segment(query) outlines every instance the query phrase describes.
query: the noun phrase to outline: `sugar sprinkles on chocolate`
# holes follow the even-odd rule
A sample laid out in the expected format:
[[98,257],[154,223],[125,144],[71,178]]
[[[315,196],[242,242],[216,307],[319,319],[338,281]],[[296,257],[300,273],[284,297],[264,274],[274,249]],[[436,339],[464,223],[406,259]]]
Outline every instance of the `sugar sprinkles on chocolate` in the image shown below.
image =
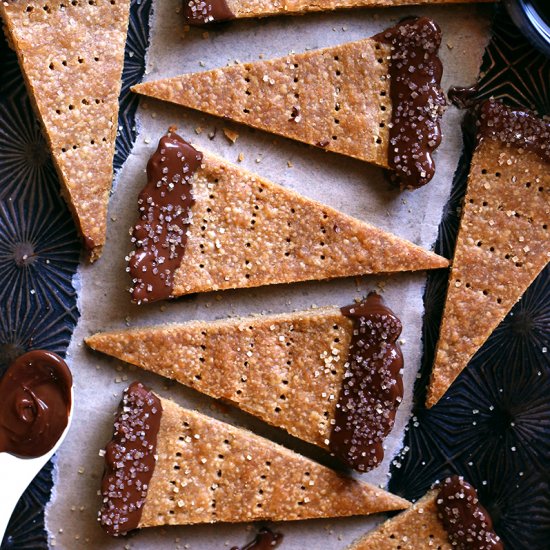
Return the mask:
[[105,471],[102,483],[102,491],[103,503],[98,518],[103,529],[110,535],[122,535],[138,527],[148,490],[148,486],[154,471],[157,438],[162,414],[162,406],[158,397],[140,383],[134,381],[124,393],[120,412],[114,424],[114,434],[105,451]]
[[409,18],[374,37],[380,41],[391,45],[390,76],[391,80],[390,93],[393,107],[388,152],[388,164],[393,171],[392,178],[403,188],[418,188],[429,182],[435,174],[435,165],[432,155],[441,142],[442,137],[440,123],[446,104],[445,96],[440,86],[443,71],[442,64],[437,54],[441,43],[441,30],[435,22],[425,18]]
[[147,302],[169,298],[172,292],[174,273],[181,264],[185,251],[188,228],[192,221],[192,207],[195,203],[191,182],[196,170],[200,167],[203,155],[178,135],[169,131],[160,141],[157,150],[147,164],[147,184],[138,197],[140,220],[133,229],[132,240],[136,248],[127,258],[129,264],[127,270],[132,275],[132,299],[138,303]]
[[236,18],[229,8],[225,0],[183,0],[184,15],[186,22],[192,25],[204,25],[213,22],[225,21]]
[[492,520],[489,514],[479,501],[476,489],[461,477],[455,475],[444,480],[440,485],[436,501],[438,516],[447,532],[451,545],[459,550],[503,550],[503,543],[494,530]]
[[329,441],[330,450],[347,465],[361,472],[370,470],[378,465],[384,456],[383,441],[393,426],[397,409],[403,398],[403,386],[401,372],[403,365],[403,359],[400,348],[396,343],[402,329],[401,322],[385,304],[379,295],[373,292],[363,302],[342,308],[342,314],[352,319],[354,324],[349,356],[337,406],[335,412],[335,423]]

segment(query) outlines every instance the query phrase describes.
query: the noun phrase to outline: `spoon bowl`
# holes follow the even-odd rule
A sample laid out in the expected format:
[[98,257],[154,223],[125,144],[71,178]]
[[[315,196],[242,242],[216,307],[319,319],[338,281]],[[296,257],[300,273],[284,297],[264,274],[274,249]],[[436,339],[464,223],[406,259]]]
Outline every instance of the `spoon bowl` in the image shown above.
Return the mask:
[[67,425],[60,437],[52,449],[43,455],[35,458],[27,458],[15,456],[6,452],[0,452],[0,487],[2,487],[2,495],[0,499],[0,545],[2,541],[14,509],[21,496],[28,486],[39,472],[55,453],[65,438],[70,428],[73,413],[74,399],[74,389],[71,387],[71,402]]

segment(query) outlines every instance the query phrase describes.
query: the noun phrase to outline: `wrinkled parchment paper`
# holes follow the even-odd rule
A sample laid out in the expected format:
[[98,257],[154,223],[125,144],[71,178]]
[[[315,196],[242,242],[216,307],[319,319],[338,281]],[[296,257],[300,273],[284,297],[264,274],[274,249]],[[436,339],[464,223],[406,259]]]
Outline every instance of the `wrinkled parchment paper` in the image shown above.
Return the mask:
[[[379,468],[361,477],[372,483],[386,487],[391,459],[400,450],[411,407],[411,394],[421,357],[422,297],[426,274],[422,273],[307,283],[213,293],[139,307],[131,304],[124,258],[130,249],[129,230],[137,218],[137,195],[146,182],[145,165],[169,125],[177,125],[180,134],[206,150],[210,150],[235,163],[242,152],[242,167],[428,248],[432,247],[462,148],[460,125],[462,113],[450,106],[443,120],[444,140],[437,154],[437,175],[430,184],[416,191],[401,193],[386,182],[380,169],[353,160],[153,100],[142,101],[138,114],[139,136],[115,186],[111,201],[107,243],[102,257],[95,265],[82,265],[75,281],[79,290],[80,317],[67,356],[75,378],[75,409],[71,431],[58,453],[55,492],[46,514],[51,547],[68,549],[87,548],[180,548],[217,550],[243,544],[255,534],[256,527],[244,524],[170,527],[144,530],[127,538],[113,539],[105,535],[96,521],[103,461],[98,453],[112,436],[113,415],[126,385],[138,378],[163,396],[223,420],[243,426],[329,465],[325,454],[233,408],[224,406],[194,391],[86,349],[82,339],[97,331],[195,319],[212,320],[229,316],[281,312],[326,305],[344,306],[373,289],[383,292],[385,300],[403,321],[402,347],[405,360],[405,399],[399,410],[394,428],[386,442],[386,458]],[[235,22],[217,29],[194,29],[184,33],[179,0],[156,1],[146,80],[217,67],[240,61],[251,61],[357,40],[375,34],[411,14],[432,16],[444,30],[441,54],[444,65],[443,88],[475,81],[489,30],[490,8],[475,5],[361,10],[307,16]],[[342,549],[385,518],[383,516],[279,523],[273,527],[284,534],[283,549]],[[224,137],[223,128],[236,130],[240,136],[234,145]]]

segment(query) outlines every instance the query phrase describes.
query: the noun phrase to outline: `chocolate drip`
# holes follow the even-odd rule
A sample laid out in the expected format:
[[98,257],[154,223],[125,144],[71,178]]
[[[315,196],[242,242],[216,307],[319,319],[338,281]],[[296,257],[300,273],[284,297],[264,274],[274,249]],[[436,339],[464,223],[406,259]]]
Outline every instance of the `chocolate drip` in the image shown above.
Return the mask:
[[191,209],[194,204],[191,181],[196,170],[200,167],[203,155],[178,135],[170,131],[167,135],[161,138],[157,150],[147,164],[147,184],[140,194],[138,200],[140,220],[134,228],[131,238],[137,249],[128,256],[129,264],[128,270],[132,277],[132,299],[138,303],[147,302],[169,298],[172,292],[174,272],[178,269],[184,256],[188,230],[192,217]]
[[448,535],[451,545],[459,550],[503,550],[503,545],[498,535],[494,532],[491,518],[488,512],[479,502],[476,489],[459,476],[453,476],[446,479],[441,485],[436,501],[439,516]]
[[107,445],[105,451],[105,470],[102,482],[102,491],[103,503],[99,515],[99,521],[105,531],[111,535],[122,535],[138,527],[147,494],[149,483],[154,471],[157,439],[162,413],[162,406],[158,397],[139,382],[134,382],[125,390],[119,414],[114,424],[114,434],[112,439]]
[[388,159],[389,166],[393,170],[392,179],[403,188],[417,188],[423,186],[433,178],[435,171],[435,165],[432,154],[441,142],[440,120],[446,105],[445,96],[440,86],[443,68],[441,62],[437,55],[441,41],[441,31],[438,25],[428,18],[409,18],[372,38],[391,45],[390,79],[390,93],[392,104],[392,123],[389,134]]
[[450,101],[457,107],[461,109],[469,108],[475,105],[479,101],[478,98],[480,91],[477,84],[467,87],[463,87],[453,86],[449,91],[447,95]]
[[390,309],[386,307],[381,297],[373,292],[359,304],[348,306],[341,309],[342,314],[353,320],[353,334],[345,373],[335,413],[335,422],[330,438],[329,447],[332,453],[349,466],[359,471],[364,472],[376,467],[381,461],[384,455],[382,442],[393,426],[397,409],[403,398],[403,386],[401,372],[403,365],[402,353],[396,342],[402,330],[401,322]]
[[18,357],[10,366],[0,381],[0,451],[23,457],[40,457],[53,448],[67,427],[71,406],[72,375],[64,360],[53,352],[39,350],[35,350]]
[[235,16],[227,4],[226,0],[183,0],[184,16],[187,23],[191,25],[203,25],[212,22],[219,22],[234,19]]
[[488,100],[481,105],[478,123],[478,140],[489,139],[498,140],[508,146],[512,146],[526,151],[530,151],[540,156],[545,162],[550,162],[550,122],[543,120],[526,110],[513,110],[499,101],[493,100]]
[[88,236],[84,236],[83,238],[85,247],[87,252],[89,253],[93,251],[96,247],[96,243],[95,242],[92,238]]
[[230,550],[270,550],[279,546],[283,539],[283,535],[279,533],[275,533],[263,526],[254,540],[242,547],[233,546]]

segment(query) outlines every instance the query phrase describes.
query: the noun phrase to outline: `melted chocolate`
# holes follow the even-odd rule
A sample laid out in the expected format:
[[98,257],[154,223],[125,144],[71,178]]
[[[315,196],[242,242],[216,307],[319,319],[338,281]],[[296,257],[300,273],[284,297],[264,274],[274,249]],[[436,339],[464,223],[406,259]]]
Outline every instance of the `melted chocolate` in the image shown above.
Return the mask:
[[92,238],[88,236],[84,236],[83,238],[85,247],[86,249],[89,253],[93,251],[96,247],[96,243],[95,242]]
[[456,106],[461,109],[469,108],[475,105],[478,101],[478,95],[480,91],[477,83],[475,85],[467,87],[461,87],[455,86],[450,89],[447,95],[450,101]]
[[546,162],[550,162],[550,122],[543,120],[526,110],[513,110],[499,101],[493,100],[488,100],[481,105],[478,121],[478,140],[489,139],[498,140],[508,146],[513,146],[523,150],[532,152],[538,155]]
[[53,352],[37,350],[26,353],[15,360],[8,369],[0,381],[0,451],[23,457],[40,457],[53,448],[67,427],[71,406],[72,375],[64,360]]
[[270,550],[279,546],[283,539],[283,535],[279,533],[274,533],[269,528],[262,527],[254,540],[242,547],[233,546],[230,550]]
[[440,86],[442,74],[442,64],[437,55],[441,41],[441,31],[437,24],[428,18],[410,18],[372,38],[391,45],[390,79],[390,93],[392,104],[392,120],[389,137],[388,156],[389,167],[393,170],[392,179],[403,188],[418,188],[429,182],[435,174],[435,165],[432,154],[441,142],[440,120],[446,105],[445,96]]
[[227,4],[226,0],[183,0],[184,16],[187,23],[191,25],[203,25],[212,22],[226,21],[236,18]]
[[162,406],[158,397],[151,391],[140,383],[134,382],[125,390],[119,414],[114,424],[114,434],[112,439],[107,445],[105,451],[105,470],[102,482],[102,491],[103,503],[99,515],[99,521],[106,532],[111,535],[121,535],[138,527],[150,482],[155,466],[155,458],[157,439],[162,413]]
[[488,512],[479,502],[476,490],[460,476],[453,476],[446,479],[441,485],[436,501],[439,516],[448,535],[451,545],[459,550],[503,550],[503,545],[498,535],[494,532],[491,518]]
[[397,409],[403,398],[403,386],[401,372],[403,365],[402,353],[396,342],[402,330],[401,322],[390,309],[386,307],[381,297],[372,291],[362,303],[341,308],[342,314],[353,320],[353,334],[345,373],[335,413],[335,422],[329,441],[330,451],[349,466],[361,472],[367,471],[377,466],[381,461],[384,455],[382,442],[393,426]]
[[167,135],[161,138],[157,150],[147,164],[147,184],[140,194],[138,200],[140,220],[134,228],[131,238],[137,249],[128,256],[129,265],[127,269],[133,278],[132,297],[136,303],[148,302],[167,298],[171,296],[173,285],[173,274],[181,264],[184,255],[187,238],[187,231],[192,219],[191,209],[194,203],[191,181],[196,170],[200,167],[203,155],[178,135],[169,131]]

